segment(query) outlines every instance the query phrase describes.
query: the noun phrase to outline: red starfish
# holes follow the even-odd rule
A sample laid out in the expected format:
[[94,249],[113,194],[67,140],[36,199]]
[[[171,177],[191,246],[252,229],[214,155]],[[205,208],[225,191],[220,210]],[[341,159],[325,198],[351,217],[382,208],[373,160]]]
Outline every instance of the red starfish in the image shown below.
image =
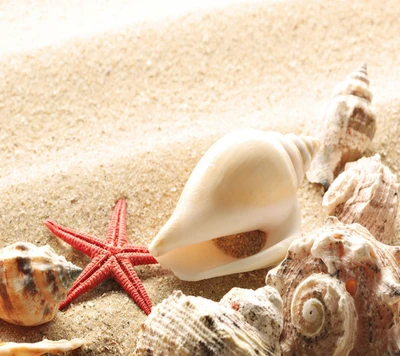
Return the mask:
[[51,221],[46,221],[45,224],[52,233],[82,252],[89,256],[92,260],[75,282],[68,294],[66,300],[61,303],[60,308],[61,309],[68,305],[71,301],[80,296],[99,284],[107,278],[113,277],[140,307],[146,314],[150,314],[152,305],[150,300],[142,284],[133,267],[134,265],[153,264],[158,263],[155,258],[151,256],[147,248],[128,244],[126,234],[126,201],[122,199],[116,204],[107,232],[106,240],[103,240],[83,234],[57,224]]

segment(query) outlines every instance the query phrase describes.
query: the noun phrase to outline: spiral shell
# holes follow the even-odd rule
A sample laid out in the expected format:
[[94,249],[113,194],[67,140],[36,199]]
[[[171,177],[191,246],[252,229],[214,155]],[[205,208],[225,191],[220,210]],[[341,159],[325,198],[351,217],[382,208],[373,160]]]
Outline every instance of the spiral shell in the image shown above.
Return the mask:
[[374,136],[376,129],[376,117],[371,107],[372,94],[369,88],[369,81],[365,62],[354,72],[349,75],[343,82],[338,84],[334,90],[330,104],[323,120],[321,132],[318,136],[323,145],[316,157],[313,161],[309,170],[306,175],[310,182],[322,184],[326,191],[334,179],[343,169],[346,163],[360,158]]
[[400,352],[397,341],[400,322],[400,248],[386,245],[376,240],[365,228],[358,224],[343,224],[334,217],[330,217],[325,226],[312,232],[308,236],[297,239],[291,244],[286,257],[281,264],[269,272],[266,278],[266,284],[275,287],[282,297],[284,314],[284,324],[281,340],[282,355],[375,355],[394,355]]
[[201,297],[187,296],[178,291],[153,308],[152,312],[141,327],[134,355],[141,356],[151,355],[156,356],[192,356],[209,355],[232,356],[280,355],[279,339],[282,329],[282,302],[278,293],[274,288],[266,286],[255,291],[236,288],[232,290],[218,303]]
[[149,246],[150,253],[164,266],[172,269],[176,276],[184,280],[197,280],[252,270],[278,263],[285,256],[290,240],[286,238],[300,234],[301,219],[296,192],[297,188],[302,182],[306,171],[319,146],[318,141],[307,136],[285,135],[275,132],[266,132],[250,129],[245,129],[228,134],[216,142],[206,153],[196,166],[185,186],[174,213]]
[[49,246],[37,247],[30,243],[18,242],[0,250],[0,318],[10,323],[27,326],[39,325],[52,320],[61,302],[66,296],[74,281],[82,270],[66,260],[63,256],[58,256]]
[[376,239],[387,244],[394,244],[396,227],[395,226],[398,207],[398,185],[396,175],[392,173],[388,167],[382,164],[380,155],[376,154],[375,156],[367,158],[362,158],[356,162],[346,164],[345,171],[336,178],[324,196],[323,201],[323,207],[328,214],[336,216],[341,222],[349,224],[354,223],[358,223],[367,228]]
[[60,353],[74,350],[80,347],[85,343],[85,339],[80,339],[76,338],[78,339],[53,341],[49,340],[44,340],[40,342],[34,343],[15,343],[11,342],[3,343],[0,342],[0,355],[5,356],[37,356],[50,353],[53,354],[60,354]]

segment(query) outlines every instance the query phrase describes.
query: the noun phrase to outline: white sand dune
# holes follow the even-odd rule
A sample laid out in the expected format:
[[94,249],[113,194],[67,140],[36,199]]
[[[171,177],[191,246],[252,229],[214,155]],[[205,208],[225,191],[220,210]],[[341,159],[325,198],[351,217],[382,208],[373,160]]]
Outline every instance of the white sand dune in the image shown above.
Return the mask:
[[[353,1],[274,1],[211,5],[211,1],[203,1],[200,9],[181,4],[177,11],[167,7],[151,13],[152,0],[141,9],[132,1],[87,1],[83,7],[76,0],[70,8],[45,0],[34,6],[30,2],[20,0],[12,5],[0,4],[0,239],[0,246],[19,241],[29,241],[38,245],[49,244],[77,265],[85,266],[89,259],[60,242],[44,229],[43,220],[50,218],[77,230],[103,237],[116,199],[126,196],[128,203],[128,237],[133,244],[147,245],[170,215],[186,180],[199,158],[214,141],[228,131],[241,127],[279,130],[283,132],[310,133],[321,118],[335,84],[363,61],[367,62],[378,120],[378,130],[369,151],[381,153],[384,162],[397,174],[400,170],[400,126],[400,3],[396,0],[381,2],[377,0]],[[0,321],[0,338],[5,341],[37,341],[45,337],[52,339],[86,337],[91,343],[70,355],[126,355],[134,349],[136,333],[145,315],[114,282],[106,282],[81,298],[49,324],[33,328],[19,328]],[[158,266],[141,266],[136,269],[155,305],[176,289],[217,300],[233,286],[255,288],[263,285],[266,270],[194,283],[182,282]],[[321,190],[305,181],[299,192],[302,204],[304,232],[320,226],[325,218],[321,211]]]

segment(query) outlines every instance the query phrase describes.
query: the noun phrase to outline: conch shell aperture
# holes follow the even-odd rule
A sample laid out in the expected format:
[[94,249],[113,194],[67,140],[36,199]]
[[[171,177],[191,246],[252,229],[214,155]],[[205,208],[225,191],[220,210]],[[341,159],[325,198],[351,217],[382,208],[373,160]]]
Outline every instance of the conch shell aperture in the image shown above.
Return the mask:
[[151,254],[165,267],[171,268],[178,278],[192,281],[258,269],[278,263],[285,255],[290,242],[300,233],[301,218],[296,193],[297,188],[302,182],[306,171],[319,146],[319,142],[311,137],[290,134],[284,135],[271,131],[267,132],[251,129],[244,129],[227,134],[219,140],[209,149],[196,166],[185,186],[174,213],[158,234],[149,247]]
[[82,269],[69,262],[62,256],[57,255],[49,246],[38,247],[30,243],[22,242],[17,242],[0,250],[0,318],[10,323],[26,326],[40,325],[53,319],[59,305],[65,298],[73,283],[80,273]]
[[357,70],[352,73],[342,82],[335,87],[330,104],[323,119],[321,133],[318,137],[321,141],[322,147],[313,161],[309,170],[306,175],[308,180],[313,183],[318,183],[323,185],[326,191],[335,178],[343,169],[347,162],[354,161],[360,158],[368,146],[374,136],[376,129],[376,117],[374,112],[371,107],[372,94],[369,88],[369,82],[366,65],[364,62]]

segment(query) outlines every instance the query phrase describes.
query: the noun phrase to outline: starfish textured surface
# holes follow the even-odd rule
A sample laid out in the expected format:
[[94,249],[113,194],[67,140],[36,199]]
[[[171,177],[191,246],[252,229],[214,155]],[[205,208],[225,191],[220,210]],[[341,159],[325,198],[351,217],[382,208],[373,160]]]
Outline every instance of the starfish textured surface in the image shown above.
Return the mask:
[[108,228],[106,239],[102,240],[73,230],[50,221],[46,221],[45,224],[53,234],[65,241],[75,248],[89,256],[92,260],[87,266],[75,282],[68,294],[66,300],[61,303],[60,309],[64,308],[72,301],[90,290],[106,279],[111,277],[116,280],[146,314],[150,314],[152,305],[150,299],[134,269],[134,266],[146,264],[154,264],[158,263],[155,258],[151,255],[146,247],[128,245],[126,233],[126,200],[120,199],[116,205]]

